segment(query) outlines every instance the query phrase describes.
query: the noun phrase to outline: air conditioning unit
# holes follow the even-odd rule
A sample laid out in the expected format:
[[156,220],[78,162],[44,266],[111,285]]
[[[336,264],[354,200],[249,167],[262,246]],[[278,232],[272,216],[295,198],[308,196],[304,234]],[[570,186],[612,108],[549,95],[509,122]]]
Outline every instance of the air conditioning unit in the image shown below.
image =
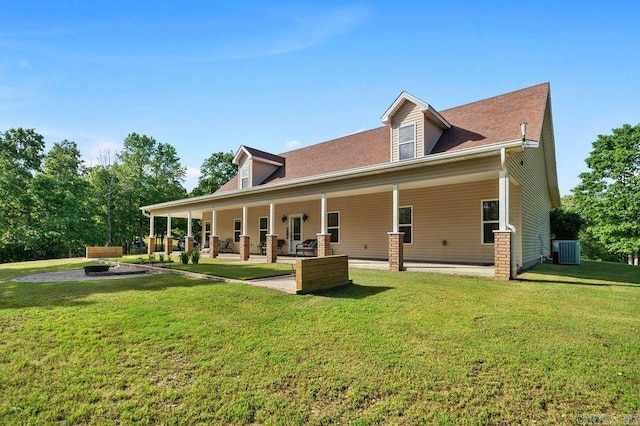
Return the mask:
[[554,240],[552,244],[552,251],[557,253],[558,263],[568,265],[580,265],[580,245],[579,241],[575,240]]

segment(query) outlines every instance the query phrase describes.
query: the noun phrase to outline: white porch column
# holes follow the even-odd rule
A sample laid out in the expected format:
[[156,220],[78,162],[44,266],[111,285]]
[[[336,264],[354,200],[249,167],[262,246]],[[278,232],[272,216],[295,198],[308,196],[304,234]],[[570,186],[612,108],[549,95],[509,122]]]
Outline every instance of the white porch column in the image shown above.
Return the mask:
[[326,194],[322,192],[321,197],[321,234],[327,234],[327,203]]
[[167,230],[166,234],[167,238],[171,238],[171,214],[167,215]]
[[190,209],[187,214],[187,236],[190,237],[192,236],[192,212]]
[[149,237],[154,237],[154,216],[152,213],[150,216],[150,230]]
[[246,205],[247,204],[243,205],[242,216],[242,235],[247,235],[247,219],[248,213],[247,215],[248,210]]
[[392,215],[393,221],[392,232],[396,233],[399,232],[399,196],[398,185],[394,183],[392,191],[392,205],[393,211]]
[[504,231],[508,229],[509,219],[509,203],[510,205],[509,196],[509,188],[510,180],[508,175],[504,171],[500,171],[499,174],[499,230]]
[[274,236],[275,232],[275,203],[272,201],[270,201],[269,216],[269,234]]
[[216,209],[212,209],[212,213],[211,230],[211,235],[216,236],[217,236],[217,213]]

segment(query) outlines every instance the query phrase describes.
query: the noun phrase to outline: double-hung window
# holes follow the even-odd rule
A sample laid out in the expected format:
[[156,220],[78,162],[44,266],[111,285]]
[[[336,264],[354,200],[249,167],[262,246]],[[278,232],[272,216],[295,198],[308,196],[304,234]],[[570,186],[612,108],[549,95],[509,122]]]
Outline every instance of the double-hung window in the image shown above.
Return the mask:
[[330,235],[330,243],[339,243],[340,241],[339,212],[328,212],[327,215],[327,231]]
[[240,236],[242,232],[242,220],[240,219],[235,219],[234,222],[234,242],[240,242]]
[[266,241],[266,236],[268,232],[268,217],[260,217],[259,220],[259,242],[261,243],[265,243]]
[[399,157],[400,160],[415,158],[416,154],[416,147],[415,124],[411,124],[409,125],[401,126],[398,131],[399,135],[398,141]]
[[249,188],[249,186],[250,176],[249,178],[250,173],[249,169],[249,165],[244,165],[241,169],[241,187],[242,189],[247,188]]
[[482,200],[482,244],[494,244],[494,232],[492,231],[499,229],[499,200]]
[[412,229],[413,225],[412,216],[412,206],[399,207],[399,216],[398,214],[399,222],[399,232],[404,232],[404,243],[411,244],[412,242]]

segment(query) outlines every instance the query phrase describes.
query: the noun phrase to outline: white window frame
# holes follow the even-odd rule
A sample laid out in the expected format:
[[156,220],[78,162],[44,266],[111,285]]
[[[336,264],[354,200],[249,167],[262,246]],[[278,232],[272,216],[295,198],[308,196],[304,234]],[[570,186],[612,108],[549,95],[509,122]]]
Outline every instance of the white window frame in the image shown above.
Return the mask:
[[484,233],[484,224],[495,223],[499,225],[499,215],[497,220],[484,220],[484,203],[489,202],[496,202],[498,205],[498,213],[499,211],[499,199],[482,199],[481,202],[480,215],[481,215],[480,219],[481,233],[481,245],[494,245],[494,242],[485,242]]
[[[236,242],[240,242],[240,238],[239,238],[242,234],[242,219],[240,218],[235,218],[234,221],[234,228],[233,233],[234,231],[234,236],[233,241]],[[240,230],[236,229],[236,223],[239,223],[240,225],[239,229]],[[237,233],[237,237],[236,235]]]
[[[250,180],[251,171],[249,165],[245,163],[241,168],[240,173],[240,189],[250,188],[251,186],[251,178]],[[246,180],[246,186],[245,183],[245,178]],[[245,173],[246,171],[246,177],[245,175],[244,177]]]
[[[402,125],[398,127],[398,160],[402,161],[411,159],[417,157],[417,123],[409,123]],[[400,129],[404,128],[409,126],[413,126],[413,141],[401,142],[400,139]],[[414,153],[413,157],[407,158],[401,158],[401,145],[413,144],[414,148]]]
[[[263,216],[258,218],[258,226],[259,232],[258,237],[259,235],[259,242],[262,243],[262,242],[266,243],[266,235],[270,234],[269,233],[268,227],[269,229],[269,220],[268,216]],[[261,221],[265,219],[265,228],[261,228]],[[263,231],[265,236],[264,242],[261,238]]]
[[[338,241],[336,242],[330,241],[331,244],[340,244],[340,234],[341,236],[340,227],[340,212],[338,211],[329,211],[331,212],[327,212],[327,232],[329,233],[330,228],[331,229],[337,229],[338,233]],[[336,226],[329,226],[329,215],[332,214],[337,214],[338,220],[338,225]]]
[[[411,231],[411,242],[404,242],[405,245],[411,245],[413,244],[414,236],[414,210],[412,205],[408,205],[404,206],[399,206],[398,209],[398,230],[399,232],[403,232],[400,228],[406,227],[410,227]],[[409,224],[401,224],[400,221],[400,210],[404,208],[410,208],[411,210],[411,223]],[[405,235],[406,237],[406,232]]]
[[[204,249],[205,248],[209,247],[209,242],[211,234],[211,221],[205,221],[204,223],[203,232],[203,236],[204,240],[201,245]],[[207,225],[209,228],[208,232],[207,230]],[[209,234],[208,238],[207,234]]]

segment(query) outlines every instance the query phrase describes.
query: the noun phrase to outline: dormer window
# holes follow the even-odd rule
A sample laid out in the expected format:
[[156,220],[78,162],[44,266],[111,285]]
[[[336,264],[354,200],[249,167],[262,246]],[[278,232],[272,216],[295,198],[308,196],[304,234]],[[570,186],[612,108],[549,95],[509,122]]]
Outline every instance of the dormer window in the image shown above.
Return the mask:
[[249,169],[249,165],[243,165],[241,169],[241,187],[242,189],[251,187],[250,186],[250,177],[249,179],[250,174]]
[[416,148],[416,128],[415,124],[412,124],[399,127],[399,159],[402,160],[415,158]]

